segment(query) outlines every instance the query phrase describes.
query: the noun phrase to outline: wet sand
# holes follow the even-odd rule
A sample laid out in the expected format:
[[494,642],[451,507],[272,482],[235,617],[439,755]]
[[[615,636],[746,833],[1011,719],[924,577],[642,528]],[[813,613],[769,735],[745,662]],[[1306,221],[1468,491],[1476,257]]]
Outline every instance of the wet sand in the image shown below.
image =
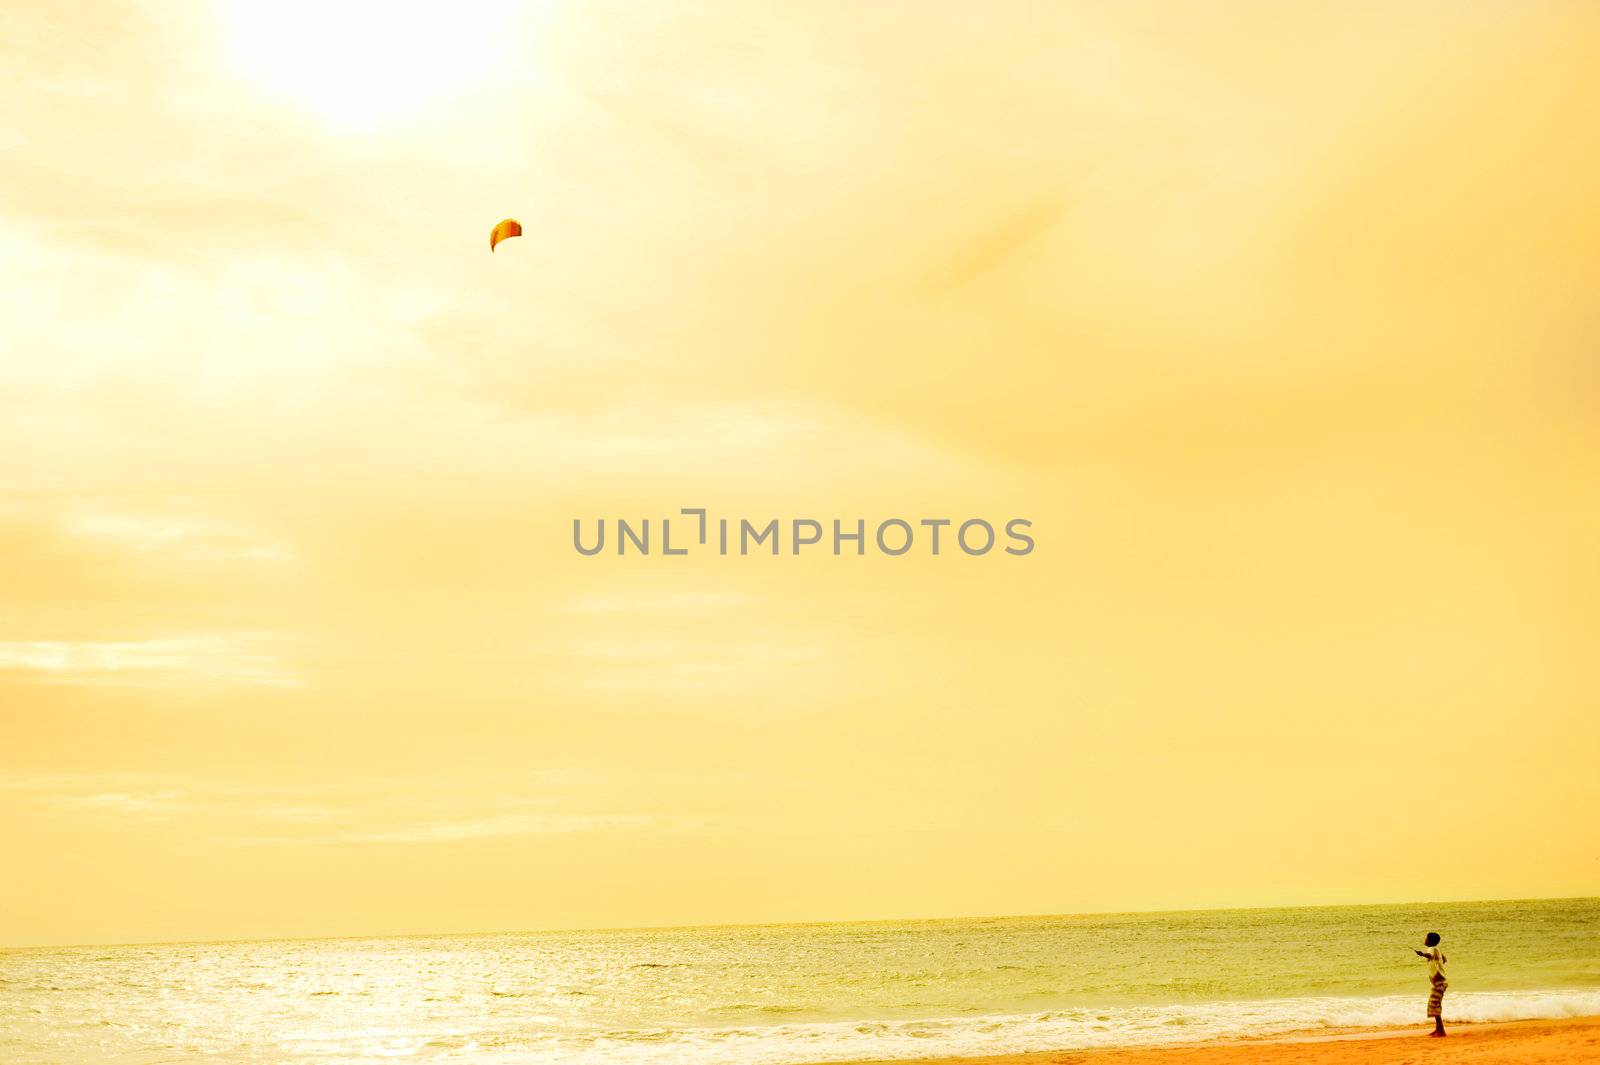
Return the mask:
[[1178,1046],[1025,1053],[976,1058],[931,1058],[913,1062],[858,1063],[862,1065],[1497,1065],[1573,1065],[1600,1063],[1600,1017],[1452,1026],[1446,1039],[1429,1038],[1426,1027],[1362,1031],[1339,1034],[1316,1033],[1265,1040],[1221,1042]]

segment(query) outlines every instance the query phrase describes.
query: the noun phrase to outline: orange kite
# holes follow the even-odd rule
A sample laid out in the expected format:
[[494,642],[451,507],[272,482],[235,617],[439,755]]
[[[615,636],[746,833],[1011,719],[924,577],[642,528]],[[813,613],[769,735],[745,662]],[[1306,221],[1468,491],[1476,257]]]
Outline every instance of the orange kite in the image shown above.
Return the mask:
[[496,224],[491,231],[490,238],[490,247],[492,253],[497,244],[503,240],[513,237],[520,237],[522,233],[522,227],[516,219],[508,218]]

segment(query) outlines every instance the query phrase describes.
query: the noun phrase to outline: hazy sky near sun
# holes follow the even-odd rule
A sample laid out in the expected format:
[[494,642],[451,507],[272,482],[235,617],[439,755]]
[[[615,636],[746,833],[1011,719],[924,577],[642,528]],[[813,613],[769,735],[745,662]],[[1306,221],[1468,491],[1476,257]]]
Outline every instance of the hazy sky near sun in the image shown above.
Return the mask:
[[[807,3],[22,3],[0,21],[0,775],[0,944],[1092,910],[1599,893],[1600,426],[1600,132],[1600,8],[1588,3],[1183,4]],[[734,516],[1032,518],[1038,549],[1029,557],[580,558],[570,547],[572,518],[658,516],[691,505]],[[528,234],[488,254],[488,227],[511,214]]]

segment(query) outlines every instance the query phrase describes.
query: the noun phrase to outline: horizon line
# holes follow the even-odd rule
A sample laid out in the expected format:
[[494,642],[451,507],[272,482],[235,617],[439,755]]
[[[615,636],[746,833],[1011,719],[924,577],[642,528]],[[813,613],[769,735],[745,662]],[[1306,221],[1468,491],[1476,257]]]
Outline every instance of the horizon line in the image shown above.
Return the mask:
[[570,933],[658,932],[750,928],[772,928],[847,925],[1007,921],[1195,913],[1221,913],[1272,910],[1297,910],[1397,906],[1454,905],[1600,901],[1600,894],[1478,899],[1448,899],[1237,906],[1030,913],[884,917],[808,920],[752,921],[595,926],[568,926],[495,930],[306,935],[91,942],[21,945],[0,944],[0,952],[46,951],[71,949],[225,945],[255,943],[314,942],[547,935]]

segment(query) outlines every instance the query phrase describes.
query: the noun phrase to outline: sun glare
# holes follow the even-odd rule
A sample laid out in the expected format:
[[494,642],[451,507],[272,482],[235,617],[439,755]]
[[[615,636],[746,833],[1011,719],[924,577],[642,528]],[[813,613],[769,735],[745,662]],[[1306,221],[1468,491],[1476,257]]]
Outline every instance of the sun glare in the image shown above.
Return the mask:
[[273,92],[339,121],[360,125],[379,124],[403,116],[487,76],[507,53],[511,28],[509,0],[451,0],[447,3],[400,0],[225,0],[223,7],[231,59],[236,70]]

